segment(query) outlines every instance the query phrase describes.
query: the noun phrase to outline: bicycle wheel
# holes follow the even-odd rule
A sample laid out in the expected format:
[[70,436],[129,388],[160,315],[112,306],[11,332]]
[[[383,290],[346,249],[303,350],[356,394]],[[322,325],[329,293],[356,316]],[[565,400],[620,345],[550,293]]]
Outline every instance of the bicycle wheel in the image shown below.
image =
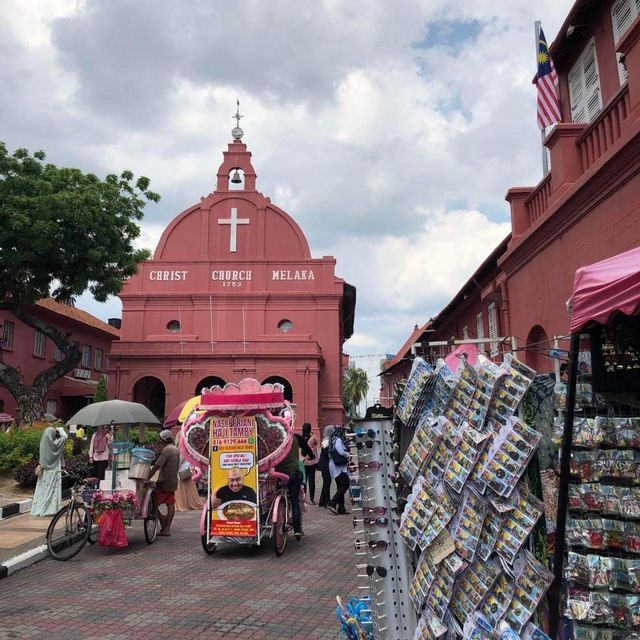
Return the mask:
[[91,522],[91,515],[83,504],[72,502],[56,513],[48,527],[46,537],[48,550],[52,558],[62,561],[68,560],[75,556],[85,545],[92,530],[86,524]]
[[275,554],[279,557],[284,554],[287,540],[287,505],[286,500],[283,498],[279,500],[275,506],[276,514],[275,522],[273,522],[273,530],[274,548]]
[[152,493],[149,503],[147,516],[144,520],[144,533],[147,544],[152,544],[155,540],[157,536],[159,523],[157,502],[155,494]]
[[99,526],[96,522],[91,513],[89,511],[89,519],[85,523],[88,527],[90,532],[87,541],[92,545],[96,543],[98,539],[99,533]]

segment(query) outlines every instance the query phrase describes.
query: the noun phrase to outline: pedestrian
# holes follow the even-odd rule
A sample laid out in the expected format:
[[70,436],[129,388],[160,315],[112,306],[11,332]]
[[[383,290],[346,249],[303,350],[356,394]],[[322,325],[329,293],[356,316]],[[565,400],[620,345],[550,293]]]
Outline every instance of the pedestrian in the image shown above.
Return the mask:
[[161,440],[162,450],[158,458],[150,470],[149,477],[152,478],[156,472],[160,472],[159,478],[156,482],[154,491],[158,507],[166,503],[167,509],[167,515],[158,512],[161,529],[158,536],[170,537],[170,529],[175,513],[175,495],[178,485],[178,472],[180,461],[180,454],[178,449],[173,443],[173,436],[169,429],[160,431],[159,436]]
[[332,480],[329,468],[329,448],[334,429],[334,425],[327,425],[324,429],[320,453],[317,466],[321,473],[323,482],[318,505],[323,508],[328,508],[328,504],[330,499],[331,484]]
[[78,425],[78,426],[75,433],[76,437],[82,440],[86,440],[86,436],[84,427],[82,425]]
[[54,515],[60,509],[62,492],[61,472],[65,442],[68,437],[62,426],[55,427],[50,426],[44,429],[40,442],[39,453],[39,464],[36,470],[37,480],[31,510],[31,516],[47,516]]
[[315,477],[318,464],[318,442],[316,436],[312,434],[312,427],[310,423],[306,422],[302,426],[302,438],[312,453],[312,457],[307,456],[303,456],[308,494],[310,498],[310,504],[315,505]]
[[[181,512],[191,510],[200,510],[202,507],[202,500],[200,499],[196,485],[192,477],[192,471],[189,462],[180,453],[180,461],[178,475],[178,484],[175,496],[176,500],[175,505],[175,510]],[[176,433],[174,441],[175,446],[180,450],[180,440],[182,436],[181,430]]]
[[94,477],[100,480],[104,480],[106,469],[109,463],[110,451],[110,446],[113,441],[113,437],[107,425],[100,425],[92,436],[90,441],[89,450],[89,462],[93,468],[93,473]]
[[336,492],[333,497],[329,502],[329,509],[336,515],[348,514],[345,507],[345,495],[349,487],[349,477],[347,472],[348,456],[348,451],[345,440],[345,429],[341,426],[335,426],[329,449],[329,466],[331,477],[336,483]]

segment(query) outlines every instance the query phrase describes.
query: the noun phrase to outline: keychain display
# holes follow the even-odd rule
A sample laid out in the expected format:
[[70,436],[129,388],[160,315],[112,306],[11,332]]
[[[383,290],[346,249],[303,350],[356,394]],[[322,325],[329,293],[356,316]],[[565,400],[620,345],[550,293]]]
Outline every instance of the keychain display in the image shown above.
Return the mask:
[[[640,448],[640,418],[621,418],[598,416],[592,418],[574,418],[572,446],[576,448],[582,447],[587,448],[607,447],[624,448]],[[562,440],[563,422],[561,418],[557,418],[554,423],[554,429],[553,442],[559,446]]]
[[[549,572],[522,548],[543,511],[543,503],[530,493],[522,476],[541,439],[541,434],[513,416],[536,373],[510,356],[499,366],[480,355],[475,368],[464,361],[453,385],[446,370],[436,365],[435,374],[425,381],[422,391],[413,390],[414,413],[420,412],[414,435],[399,468],[400,475],[413,487],[400,517],[399,532],[401,539],[420,556],[408,591],[410,599],[420,616],[415,638],[493,638],[497,640],[518,640],[547,589]],[[536,626],[531,628],[528,637],[544,640]],[[428,413],[427,407],[439,407],[440,413]],[[403,410],[406,418],[409,404],[405,404]]]
[[589,513],[621,517],[628,520],[640,519],[640,487],[629,487],[604,485],[597,483],[588,483],[569,486],[568,506],[571,512]]

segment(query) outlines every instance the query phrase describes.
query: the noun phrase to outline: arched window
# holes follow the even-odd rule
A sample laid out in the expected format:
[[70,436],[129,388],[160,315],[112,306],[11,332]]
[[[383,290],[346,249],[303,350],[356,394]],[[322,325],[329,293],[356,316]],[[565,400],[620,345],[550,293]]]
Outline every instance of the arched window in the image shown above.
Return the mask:
[[222,388],[226,385],[226,382],[221,378],[217,376],[207,376],[201,380],[195,387],[194,395],[200,395],[204,387],[208,389],[216,385]]
[[553,362],[547,355],[548,351],[553,345],[549,342],[548,337],[544,329],[539,325],[534,325],[530,331],[527,338],[525,355],[524,359],[527,365],[535,369],[537,373],[548,373],[553,371]]
[[166,327],[168,331],[172,332],[173,333],[178,333],[180,330],[180,322],[177,320],[172,320],[168,322]]
[[279,376],[271,376],[263,380],[262,384],[273,384],[278,383],[283,385],[284,389],[284,398],[290,402],[293,402],[293,392],[291,384],[284,378]]
[[286,333],[292,329],[294,325],[291,321],[287,319],[283,319],[277,324],[278,328],[281,332],[286,334]]

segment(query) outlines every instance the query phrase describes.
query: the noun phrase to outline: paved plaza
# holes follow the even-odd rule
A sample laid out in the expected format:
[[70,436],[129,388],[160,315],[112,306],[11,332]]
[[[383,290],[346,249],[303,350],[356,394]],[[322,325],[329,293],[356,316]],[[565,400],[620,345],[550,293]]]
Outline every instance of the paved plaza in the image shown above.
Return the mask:
[[171,538],[160,538],[151,546],[146,545],[140,521],[127,530],[130,548],[120,551],[87,545],[77,557],[67,562],[58,562],[48,559],[0,580],[0,640],[36,638],[75,640],[141,640],[206,638],[211,640],[236,637],[245,640],[328,640],[342,637],[334,614],[336,594],[345,598],[364,593],[356,588],[362,582],[356,576],[351,517],[335,515],[312,505],[305,517],[306,538],[298,544],[291,535],[284,557],[276,558],[270,542],[255,551],[247,547],[226,545],[212,556],[205,556],[198,535],[199,512],[177,513]]

